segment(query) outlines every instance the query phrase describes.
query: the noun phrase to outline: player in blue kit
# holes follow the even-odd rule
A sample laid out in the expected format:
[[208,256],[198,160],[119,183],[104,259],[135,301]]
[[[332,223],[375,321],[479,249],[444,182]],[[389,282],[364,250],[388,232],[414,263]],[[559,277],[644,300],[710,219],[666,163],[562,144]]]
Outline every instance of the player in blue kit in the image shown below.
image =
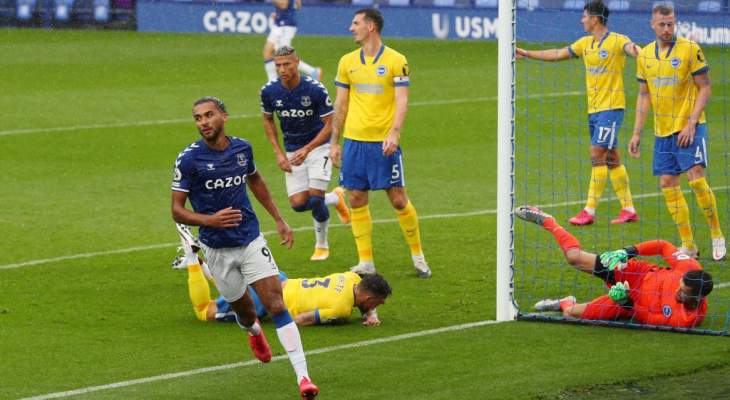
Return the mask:
[[[279,78],[264,85],[260,92],[264,130],[277,158],[277,163],[281,170],[285,172],[286,185],[291,207],[298,212],[311,211],[314,221],[316,244],[311,260],[325,260],[329,257],[328,233],[329,212],[327,206],[332,204],[337,211],[342,222],[347,223],[350,218],[344,197],[344,190],[338,187],[329,193],[325,193],[331,177],[332,165],[329,159],[330,146],[329,142],[332,125],[332,102],[326,89],[321,83],[309,77],[302,77],[297,70],[299,59],[294,49],[285,45],[274,52],[274,60]],[[274,113],[277,117],[282,131],[284,150],[280,145],[274,120]]]
[[[274,65],[273,55],[276,49],[286,46],[290,46],[297,30],[297,11],[302,8],[301,0],[271,0],[275,7],[275,11],[272,15],[274,24],[270,26],[270,32],[263,50],[264,66],[269,81],[275,80],[277,77],[276,69]],[[299,66],[299,70],[311,77],[321,80],[322,74],[322,68],[314,67],[300,60]]]
[[[276,325],[277,334],[295,370],[302,398],[314,398],[320,390],[309,379],[305,356],[298,329],[284,304],[278,276],[279,272],[267,243],[260,231],[258,220],[247,194],[246,185],[276,222],[277,230],[282,239],[281,244],[291,248],[293,241],[293,232],[281,216],[260,173],[256,169],[251,145],[245,140],[226,135],[224,128],[228,116],[224,103],[216,97],[204,97],[193,103],[193,116],[198,130],[202,138],[185,148],[176,158],[172,188],[172,217],[178,223],[200,226],[199,237],[210,270],[219,291],[235,312],[238,325],[248,332],[249,342],[257,358],[263,362],[271,361],[271,351],[262,329],[257,320],[255,307],[246,287],[250,285],[255,288],[262,303]],[[184,206],[187,200],[192,204],[193,212]]]

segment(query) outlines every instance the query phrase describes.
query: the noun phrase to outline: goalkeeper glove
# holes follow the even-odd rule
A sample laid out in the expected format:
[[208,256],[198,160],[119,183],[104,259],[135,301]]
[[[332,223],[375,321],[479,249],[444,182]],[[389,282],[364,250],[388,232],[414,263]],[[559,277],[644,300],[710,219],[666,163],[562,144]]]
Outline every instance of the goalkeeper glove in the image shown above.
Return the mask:
[[610,272],[616,269],[619,271],[623,270],[626,266],[626,263],[629,257],[627,251],[623,249],[613,251],[605,252],[600,255],[600,260],[602,265],[606,267]]
[[626,280],[625,282],[619,282],[612,286],[609,291],[608,295],[611,299],[611,300],[620,305],[624,305],[628,302],[629,298],[629,284]]

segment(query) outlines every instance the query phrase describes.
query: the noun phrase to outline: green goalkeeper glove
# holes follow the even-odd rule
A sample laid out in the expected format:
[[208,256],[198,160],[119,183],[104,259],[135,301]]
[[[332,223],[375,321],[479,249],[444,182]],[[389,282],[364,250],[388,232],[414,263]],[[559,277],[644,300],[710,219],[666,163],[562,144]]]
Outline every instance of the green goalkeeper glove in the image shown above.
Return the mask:
[[613,301],[618,304],[622,305],[626,304],[629,299],[629,284],[626,280],[625,282],[619,282],[612,286],[609,291],[608,295],[611,299]]
[[613,251],[605,252],[600,255],[600,259],[601,263],[610,271],[612,271],[616,269],[620,271],[626,267],[626,263],[628,259],[628,254],[626,250],[622,249]]

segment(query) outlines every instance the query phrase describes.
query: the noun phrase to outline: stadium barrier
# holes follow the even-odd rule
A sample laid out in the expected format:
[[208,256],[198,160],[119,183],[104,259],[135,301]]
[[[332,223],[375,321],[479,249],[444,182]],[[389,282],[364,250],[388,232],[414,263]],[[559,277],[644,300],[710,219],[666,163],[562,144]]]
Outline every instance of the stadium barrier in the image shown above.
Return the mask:
[[[137,5],[137,22],[139,31],[256,34],[265,34],[269,29],[272,6],[241,3],[224,3],[212,1],[199,1],[193,2],[140,0]],[[495,40],[497,36],[497,8],[423,7],[380,7],[386,21],[384,35],[388,37],[417,38]],[[309,35],[349,36],[348,28],[353,13],[362,6],[345,5],[337,6],[314,5],[303,8],[299,15],[298,34]],[[730,44],[730,27],[725,25],[726,13],[680,13],[678,17],[678,35],[691,38],[704,45]],[[544,21],[577,21],[582,10],[535,9],[518,11],[517,35],[521,40],[544,41]],[[649,26],[649,11],[627,11],[614,16],[611,21],[611,29],[627,34],[639,43],[644,43],[654,40],[654,35]],[[571,41],[584,34],[579,23],[551,25],[551,41]],[[635,24],[636,19],[646,18],[646,24]]]

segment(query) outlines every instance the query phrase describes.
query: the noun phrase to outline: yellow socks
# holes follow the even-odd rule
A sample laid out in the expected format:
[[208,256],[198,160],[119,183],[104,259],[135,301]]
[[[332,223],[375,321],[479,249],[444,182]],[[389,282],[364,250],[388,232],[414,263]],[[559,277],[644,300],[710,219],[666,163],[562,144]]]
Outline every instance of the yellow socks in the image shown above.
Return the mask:
[[629,186],[629,181],[626,169],[624,165],[620,165],[617,167],[609,170],[610,178],[615,192],[621,204],[622,209],[626,209],[633,210],[633,202],[631,192]]
[[202,321],[206,321],[208,308],[211,302],[210,293],[208,282],[203,273],[201,266],[198,264],[193,264],[188,266],[188,284],[189,296],[194,309],[194,312],[197,318]]
[[356,243],[360,263],[373,263],[372,242],[372,218],[367,204],[365,206],[351,209],[351,227]]
[[674,221],[677,226],[682,244],[682,247],[692,250],[696,248],[693,238],[692,230],[689,218],[689,210],[680,186],[674,186],[676,187],[662,188],[662,189],[667,207]]
[[597,208],[599,200],[601,197],[606,185],[608,177],[608,168],[605,164],[601,166],[594,166],[592,169],[587,201],[586,208],[593,210]]
[[396,208],[397,217],[400,227],[406,241],[410,248],[412,255],[422,255],[422,250],[420,236],[418,216],[416,210],[410,201],[409,201],[403,209],[397,210]]
[[698,203],[704,213],[711,231],[712,238],[718,238],[723,236],[720,226],[718,214],[718,210],[715,196],[704,177],[688,182],[694,192]]

